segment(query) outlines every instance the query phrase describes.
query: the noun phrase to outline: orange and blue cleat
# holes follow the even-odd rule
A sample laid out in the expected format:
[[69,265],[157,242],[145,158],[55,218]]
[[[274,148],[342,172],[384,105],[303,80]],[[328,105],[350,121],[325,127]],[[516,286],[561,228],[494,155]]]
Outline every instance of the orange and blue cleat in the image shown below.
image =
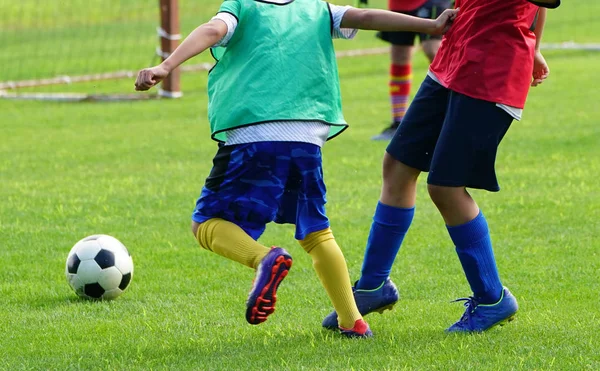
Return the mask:
[[246,319],[248,323],[255,325],[265,322],[268,316],[275,312],[276,292],[282,280],[287,276],[288,272],[292,265],[292,258],[286,250],[278,247],[273,247],[269,252],[262,260],[257,269],[254,281],[246,303]]

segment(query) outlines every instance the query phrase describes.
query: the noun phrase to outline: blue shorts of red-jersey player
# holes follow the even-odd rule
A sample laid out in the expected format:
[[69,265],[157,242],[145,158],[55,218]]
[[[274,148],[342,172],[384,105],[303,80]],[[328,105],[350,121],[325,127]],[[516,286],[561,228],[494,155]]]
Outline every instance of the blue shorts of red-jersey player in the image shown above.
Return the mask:
[[507,112],[493,103],[469,97],[445,88],[428,76],[422,84],[396,133],[387,148],[387,152],[394,158],[404,164],[428,173],[428,184],[451,187],[459,187],[463,186],[491,191],[500,191],[495,171],[495,160],[498,146],[514,119]]
[[325,213],[326,191],[323,177],[321,148],[313,144],[293,142],[258,142],[220,147],[213,161],[214,165],[198,199],[192,217],[195,222],[201,223],[213,218],[220,218],[236,224],[255,240],[263,233],[267,224],[273,221],[280,224],[294,224],[296,228],[295,238],[302,241],[310,233],[323,230],[329,227],[329,221]]

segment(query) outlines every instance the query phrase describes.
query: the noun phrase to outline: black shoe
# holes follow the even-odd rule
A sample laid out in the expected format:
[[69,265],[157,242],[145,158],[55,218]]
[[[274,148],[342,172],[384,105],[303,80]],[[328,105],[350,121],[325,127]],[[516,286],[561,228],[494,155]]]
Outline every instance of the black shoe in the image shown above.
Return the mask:
[[393,137],[397,129],[400,124],[399,122],[394,122],[387,128],[381,133],[377,135],[372,137],[371,140],[378,141],[390,141]]

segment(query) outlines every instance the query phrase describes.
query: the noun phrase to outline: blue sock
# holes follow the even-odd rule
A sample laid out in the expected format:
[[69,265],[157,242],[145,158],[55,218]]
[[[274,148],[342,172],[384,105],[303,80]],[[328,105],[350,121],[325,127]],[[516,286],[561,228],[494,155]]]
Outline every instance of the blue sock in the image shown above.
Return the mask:
[[361,272],[361,277],[357,284],[357,288],[366,290],[375,289],[381,286],[389,276],[393,263],[414,216],[415,208],[399,208],[383,204],[379,202],[376,209],[368,240]]
[[447,226],[448,231],[456,247],[456,251],[461,263],[467,279],[477,301],[483,304],[491,304],[495,303],[500,299],[503,288],[498,273],[487,222],[481,211],[476,218],[465,224],[453,227]]

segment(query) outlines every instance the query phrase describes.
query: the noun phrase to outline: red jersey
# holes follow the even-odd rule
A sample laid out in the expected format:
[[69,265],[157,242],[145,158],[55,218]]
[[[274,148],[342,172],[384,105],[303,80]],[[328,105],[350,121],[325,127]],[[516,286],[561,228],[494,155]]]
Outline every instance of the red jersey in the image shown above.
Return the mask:
[[388,9],[390,10],[403,12],[412,11],[417,9],[424,5],[428,0],[388,0]]
[[451,28],[444,37],[440,48],[430,69],[442,84],[449,89],[474,98],[520,108],[524,106],[532,78],[536,38],[532,30],[539,8],[525,0],[457,0],[456,7],[460,7],[459,13]]

